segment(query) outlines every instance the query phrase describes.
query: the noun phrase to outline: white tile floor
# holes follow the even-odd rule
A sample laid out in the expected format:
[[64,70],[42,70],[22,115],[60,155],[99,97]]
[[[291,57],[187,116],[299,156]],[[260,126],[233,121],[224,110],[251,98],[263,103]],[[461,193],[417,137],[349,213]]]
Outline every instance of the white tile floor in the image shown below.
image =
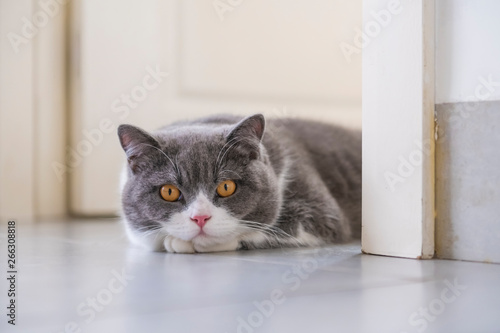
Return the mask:
[[[359,243],[315,249],[294,249],[189,255],[150,253],[129,247],[117,220],[85,220],[68,223],[40,223],[29,226],[18,226],[18,325],[13,329],[2,312],[1,332],[274,332],[500,332],[500,265],[440,260],[423,261],[361,255]],[[1,293],[2,309],[6,306],[6,283],[2,277]],[[1,235],[2,252],[5,248],[6,226],[2,224]],[[1,270],[6,272],[6,259],[1,259]]]

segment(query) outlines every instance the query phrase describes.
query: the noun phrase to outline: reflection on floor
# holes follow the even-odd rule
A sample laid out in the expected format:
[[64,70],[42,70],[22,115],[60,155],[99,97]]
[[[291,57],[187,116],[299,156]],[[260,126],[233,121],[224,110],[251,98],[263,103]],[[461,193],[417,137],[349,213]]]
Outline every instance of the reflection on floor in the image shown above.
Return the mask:
[[[359,243],[311,249],[290,249],[187,255],[146,252],[130,247],[117,220],[81,220],[55,223],[39,223],[28,226],[18,225],[18,292],[17,325],[14,329],[6,323],[5,314],[0,325],[2,332],[279,332],[490,332],[500,331],[500,265],[440,260],[423,261],[364,255],[360,254]],[[2,307],[5,313],[6,298],[5,278],[2,278]],[[7,225],[1,224],[1,243],[5,246]],[[7,271],[5,259],[0,262],[3,271]]]

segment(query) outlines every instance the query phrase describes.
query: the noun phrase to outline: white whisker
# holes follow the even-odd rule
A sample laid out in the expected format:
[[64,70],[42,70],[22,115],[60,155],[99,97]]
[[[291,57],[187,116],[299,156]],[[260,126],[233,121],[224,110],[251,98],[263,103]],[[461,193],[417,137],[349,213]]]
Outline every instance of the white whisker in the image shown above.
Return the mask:
[[295,237],[287,233],[283,230],[275,226],[270,225],[261,223],[260,222],[243,220],[239,220],[241,223],[245,224],[247,228],[256,230],[271,236],[275,237],[275,240],[281,245],[284,241],[283,237],[287,239],[287,240],[291,240],[295,242],[297,246],[301,246],[306,245]]

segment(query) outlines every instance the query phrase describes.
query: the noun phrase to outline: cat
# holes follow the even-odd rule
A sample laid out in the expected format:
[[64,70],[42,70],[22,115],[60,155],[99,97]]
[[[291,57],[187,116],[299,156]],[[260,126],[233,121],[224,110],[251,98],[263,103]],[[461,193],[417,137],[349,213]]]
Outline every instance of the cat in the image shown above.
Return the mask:
[[130,240],[151,250],[181,253],[209,252],[286,247],[315,246],[344,242],[360,236],[361,228],[361,135],[360,131],[309,121],[294,119],[273,119],[266,121],[263,115],[257,114],[245,118],[228,115],[214,116],[197,120],[174,123],[151,133],[131,125],[120,125],[118,129],[119,140],[128,160],[122,176],[122,209],[126,230]]

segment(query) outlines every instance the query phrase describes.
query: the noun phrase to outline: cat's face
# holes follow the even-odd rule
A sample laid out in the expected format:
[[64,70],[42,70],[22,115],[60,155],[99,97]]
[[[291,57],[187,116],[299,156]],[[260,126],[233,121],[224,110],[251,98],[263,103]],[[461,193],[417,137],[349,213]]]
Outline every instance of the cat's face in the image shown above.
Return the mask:
[[132,240],[154,250],[162,250],[164,237],[171,236],[204,248],[244,239],[255,233],[256,223],[268,224],[275,220],[278,214],[280,198],[276,175],[270,166],[268,157],[260,142],[264,132],[264,119],[260,114],[245,119],[236,125],[192,124],[173,126],[151,135],[140,129],[129,125],[121,125],[118,131],[122,146],[127,155],[128,163],[122,191],[122,203],[127,225],[127,231]]

